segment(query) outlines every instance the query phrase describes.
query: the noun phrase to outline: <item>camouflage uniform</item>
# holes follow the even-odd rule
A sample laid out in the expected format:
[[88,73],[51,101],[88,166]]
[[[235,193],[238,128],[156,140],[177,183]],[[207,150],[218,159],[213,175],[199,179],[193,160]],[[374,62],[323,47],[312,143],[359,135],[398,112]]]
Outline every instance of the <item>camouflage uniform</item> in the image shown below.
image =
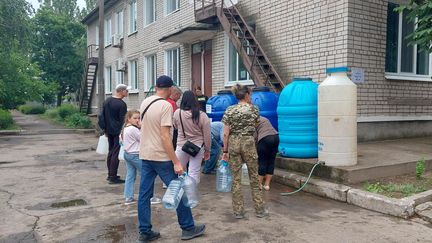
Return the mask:
[[264,211],[263,204],[263,198],[261,190],[259,189],[258,174],[258,157],[255,145],[254,135],[259,117],[259,112],[257,107],[247,104],[236,104],[238,105],[231,106],[226,110],[222,120],[223,123],[230,126],[229,142],[228,147],[230,167],[233,175],[232,194],[232,201],[233,209],[235,214],[240,214],[244,213],[244,203],[241,191],[241,186],[240,182],[241,178],[241,168],[243,163],[247,164],[253,201],[256,213],[260,213]]

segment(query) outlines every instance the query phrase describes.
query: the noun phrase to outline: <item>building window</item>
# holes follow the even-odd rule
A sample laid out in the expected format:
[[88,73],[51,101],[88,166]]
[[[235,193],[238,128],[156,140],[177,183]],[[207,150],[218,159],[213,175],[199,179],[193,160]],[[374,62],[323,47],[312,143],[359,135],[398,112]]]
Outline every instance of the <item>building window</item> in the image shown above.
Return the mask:
[[134,1],[132,1],[129,5],[129,34],[131,34],[137,31],[137,4],[136,0]]
[[155,10],[156,10],[155,4],[155,0],[144,0],[144,26],[146,26],[154,22],[155,20],[156,14]]
[[106,66],[108,67],[105,67],[104,77],[105,85],[105,93],[111,93],[112,91],[112,70],[111,66]]
[[406,75],[410,76],[415,75],[421,75],[430,76],[430,54],[417,50],[417,45],[410,45],[407,36],[411,34],[415,29],[415,24],[407,20],[408,11],[404,11],[403,13],[395,12],[394,9],[398,7],[398,4],[388,3],[387,21],[386,60],[385,71],[388,73],[400,75]]
[[124,84],[124,75],[123,71],[124,71],[123,63],[121,59],[119,59],[118,61],[117,59],[116,66],[116,84]]
[[124,24],[123,17],[124,16],[123,11],[119,11],[118,13],[117,11],[116,18],[116,34],[118,35],[122,38],[123,38],[123,34],[124,34],[123,28]]
[[133,61],[129,61],[129,75],[128,80],[129,78],[129,84],[132,88],[132,90],[138,90],[138,61],[136,60],[131,60]]
[[144,60],[144,89],[145,91],[149,91],[151,88],[151,87],[155,85],[156,77],[156,55],[148,55],[150,56],[146,56]]
[[174,48],[176,49],[167,50],[165,53],[165,69],[166,75],[170,76],[173,80],[177,86],[180,86],[180,48]]
[[229,60],[226,60],[226,67],[225,65],[227,85],[231,85],[238,82],[249,85],[253,83],[248,72],[245,67],[233,44],[231,42],[227,36],[225,36],[225,57]]
[[105,34],[105,46],[108,46],[112,44],[112,42],[111,44],[112,38],[111,17],[110,17],[106,19],[105,22],[104,30]]
[[179,9],[180,5],[180,0],[165,0],[165,11],[166,15],[167,15]]

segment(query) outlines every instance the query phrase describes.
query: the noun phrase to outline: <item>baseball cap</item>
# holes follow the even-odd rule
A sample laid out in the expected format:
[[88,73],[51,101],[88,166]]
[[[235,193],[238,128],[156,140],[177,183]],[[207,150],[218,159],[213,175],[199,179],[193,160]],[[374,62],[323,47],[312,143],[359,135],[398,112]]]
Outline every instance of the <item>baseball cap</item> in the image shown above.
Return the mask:
[[158,77],[156,81],[156,87],[161,88],[167,88],[172,87],[174,83],[171,77],[165,75],[161,75],[163,76]]
[[116,91],[131,90],[131,86],[128,86],[124,84],[118,84],[115,89]]

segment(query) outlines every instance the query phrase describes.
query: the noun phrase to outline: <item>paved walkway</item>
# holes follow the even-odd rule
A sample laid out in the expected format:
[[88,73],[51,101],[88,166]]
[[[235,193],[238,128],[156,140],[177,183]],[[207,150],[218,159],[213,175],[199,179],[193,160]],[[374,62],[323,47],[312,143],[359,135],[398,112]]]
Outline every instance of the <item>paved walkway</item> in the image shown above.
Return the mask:
[[[108,185],[106,181],[106,166],[103,157],[87,149],[96,145],[97,139],[94,135],[84,134],[43,134],[0,137],[0,242],[135,242],[137,235],[136,205],[124,206],[122,197],[123,185]],[[250,191],[244,186],[247,212],[247,220],[234,220],[231,215],[231,193],[216,193],[214,175],[203,175],[200,186],[201,198],[200,206],[193,210],[196,221],[207,223],[207,234],[191,242],[390,242],[432,242],[430,225],[419,219],[405,220],[388,216],[306,193],[301,193],[288,197],[283,197],[278,194],[290,188],[274,184],[270,192],[265,192],[265,197],[271,216],[267,219],[259,219],[254,216],[250,196]],[[180,230],[174,213],[165,209],[160,205],[153,205],[153,226],[161,231],[162,237],[158,242],[179,242]],[[87,205],[53,209],[52,204],[77,199],[85,200]],[[164,191],[159,180],[155,186],[157,195],[161,197]],[[36,117],[23,116],[24,120],[32,120],[36,123],[44,123]],[[124,175],[124,164],[121,163],[120,175]],[[37,127],[29,125],[29,129]]]

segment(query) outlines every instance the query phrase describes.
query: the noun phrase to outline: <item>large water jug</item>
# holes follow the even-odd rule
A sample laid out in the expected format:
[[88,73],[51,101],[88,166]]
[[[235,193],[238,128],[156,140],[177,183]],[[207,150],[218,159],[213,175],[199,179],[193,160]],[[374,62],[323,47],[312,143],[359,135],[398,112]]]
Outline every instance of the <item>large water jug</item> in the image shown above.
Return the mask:
[[318,124],[317,119],[317,94],[318,84],[314,83],[311,78],[295,77],[291,83],[283,89],[279,98],[277,111],[278,117],[280,145],[279,146],[279,152],[281,156],[297,158],[316,158],[318,155],[318,135],[317,128]]
[[267,118],[275,129],[276,129],[277,131],[278,127],[277,106],[279,97],[279,95],[273,92],[268,88],[270,87],[262,86],[263,87],[258,87],[253,89],[251,100],[252,100],[252,103],[258,107],[260,112],[260,115]]
[[180,177],[171,181],[162,199],[162,203],[165,208],[168,209],[175,210],[178,206],[183,196],[184,192],[183,188],[182,187],[183,181]]
[[324,161],[329,166],[349,166],[357,164],[357,94],[356,85],[347,77],[348,67],[339,67],[337,68],[329,68],[326,70],[328,76],[320,85],[318,89],[318,129],[319,160]]
[[198,195],[198,190],[197,185],[195,180],[186,173],[183,177],[180,177],[181,180],[183,180],[182,185],[182,187],[184,191],[183,200],[183,204],[187,207],[193,208],[197,206],[199,202]]
[[218,92],[216,96],[212,96],[207,102],[206,107],[206,112],[211,121],[221,121],[225,111],[229,106],[234,105],[238,103],[238,101],[232,93],[231,91],[227,90],[223,90]]
[[248,168],[246,164],[243,164],[241,170],[241,184],[244,185],[250,185],[249,175],[248,172]]
[[231,191],[232,183],[232,175],[227,161],[221,160],[219,164],[219,166],[216,173],[216,190],[219,192],[229,192]]

